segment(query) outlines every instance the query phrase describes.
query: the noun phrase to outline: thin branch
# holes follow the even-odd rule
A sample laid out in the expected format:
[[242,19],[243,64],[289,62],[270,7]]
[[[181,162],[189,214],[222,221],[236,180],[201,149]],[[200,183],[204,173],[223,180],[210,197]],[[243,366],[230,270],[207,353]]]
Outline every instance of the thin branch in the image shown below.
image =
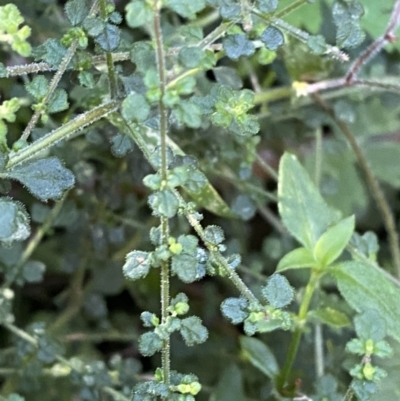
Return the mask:
[[314,98],[319,105],[327,112],[338,126],[345,136],[354,152],[365,175],[367,183],[369,187],[373,197],[382,216],[384,225],[389,237],[389,242],[393,263],[397,272],[397,276],[400,277],[400,256],[399,239],[393,214],[381,188],[369,165],[367,160],[347,124],[337,118],[336,117],[332,109],[321,97],[314,93]]
[[360,69],[377,55],[387,43],[392,43],[397,39],[395,35],[395,31],[400,21],[400,0],[397,0],[393,8],[391,16],[388,25],[384,34],[373,42],[353,63],[350,67],[345,77],[347,83],[350,83],[357,78],[357,75]]

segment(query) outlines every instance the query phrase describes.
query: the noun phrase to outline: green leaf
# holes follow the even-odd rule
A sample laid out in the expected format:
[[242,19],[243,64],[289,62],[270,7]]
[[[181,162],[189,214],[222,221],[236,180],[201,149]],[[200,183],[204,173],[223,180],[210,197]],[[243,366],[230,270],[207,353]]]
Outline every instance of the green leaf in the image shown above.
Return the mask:
[[307,249],[312,251],[317,241],[321,236],[337,219],[335,214],[326,204],[308,175],[295,156],[286,152],[280,161],[278,192],[279,201],[278,205],[280,214],[284,224],[292,235]]
[[269,304],[275,308],[282,308],[290,304],[293,299],[294,295],[294,291],[285,277],[279,274],[274,274],[268,281],[267,285],[262,288],[262,294],[265,299],[269,302]]
[[9,243],[15,240],[19,240],[20,241],[25,239],[30,235],[29,218],[22,204],[13,201],[9,198],[2,197],[0,200],[0,241],[2,242]]
[[136,121],[141,122],[145,121],[148,117],[150,112],[150,106],[143,95],[135,93],[132,93],[127,96],[122,103],[122,114],[125,119],[129,121]]
[[140,278],[145,277],[148,273],[150,269],[151,265],[150,260],[150,255],[148,252],[138,251],[133,251],[127,254],[125,263],[123,267],[123,272],[126,277],[132,280],[136,280]]
[[313,268],[318,266],[318,265],[311,251],[303,247],[294,250],[290,252],[283,257],[278,264],[276,271],[280,272],[291,269],[306,268]]
[[9,178],[17,180],[27,187],[32,194],[41,200],[46,201],[49,199],[59,199],[65,190],[72,188],[75,182],[75,178],[71,171],[65,168],[58,159],[54,157],[51,157],[27,162],[16,166],[6,173]]
[[225,51],[227,56],[232,59],[235,60],[239,59],[239,57],[244,56],[250,56],[255,53],[255,48],[253,42],[247,39],[246,35],[242,34],[233,34],[235,35],[230,35],[226,37],[223,41],[223,47]]
[[68,109],[69,106],[67,92],[63,89],[56,89],[50,98],[48,103],[47,106],[47,110],[50,114],[59,112]]
[[265,45],[268,50],[274,51],[284,44],[285,41],[284,36],[280,30],[279,29],[272,26],[268,26],[264,31],[261,36],[261,40]]
[[151,356],[162,349],[163,345],[163,341],[162,340],[157,334],[152,331],[151,332],[147,332],[141,335],[139,339],[139,349],[140,353],[144,356]]
[[186,344],[186,345],[190,346],[202,343],[206,341],[208,337],[208,332],[206,328],[202,324],[200,319],[196,316],[192,316],[181,320],[181,325],[180,332]]
[[43,44],[34,49],[34,54],[35,60],[42,60],[50,64],[51,66],[56,67],[60,64],[63,59],[65,55],[67,50],[58,40],[54,39],[47,39]]
[[86,0],[69,0],[65,5],[65,12],[71,24],[71,25],[75,26],[81,24],[89,12],[89,9]]
[[176,274],[184,283],[190,283],[196,281],[202,277],[198,275],[197,266],[198,262],[196,256],[186,252],[184,252],[172,257],[171,266],[172,272]]
[[12,302],[14,297],[14,293],[11,289],[7,288],[3,288],[5,289],[0,289],[0,324],[5,323],[9,323],[13,322],[14,318],[12,314]]
[[8,71],[4,64],[0,62],[0,78],[4,78],[8,77]]
[[349,241],[353,233],[355,222],[354,215],[342,220],[327,230],[318,240],[314,249],[314,257],[323,267],[328,266],[334,262],[342,253]]
[[132,28],[136,28],[151,22],[153,18],[153,11],[150,3],[140,0],[132,1],[126,5],[125,9],[126,11],[126,20],[128,25]]
[[179,123],[183,124],[191,128],[200,128],[202,120],[201,119],[202,114],[201,110],[199,106],[193,102],[185,100],[178,103],[173,109],[173,115],[175,116]]
[[357,335],[360,339],[367,340],[373,340],[373,342],[378,342],[382,340],[386,337],[387,333],[387,328],[386,323],[383,317],[381,317],[378,311],[374,309],[366,309],[363,313],[358,315],[354,318],[354,322],[356,330]]
[[257,211],[257,206],[250,196],[243,194],[239,194],[234,200],[231,207],[232,211],[243,220],[247,221],[254,217]]
[[155,51],[153,46],[148,42],[140,41],[134,43],[131,50],[130,55],[130,60],[135,63],[138,71],[144,73],[151,68],[153,68],[156,63]]
[[114,50],[118,47],[120,40],[120,31],[118,27],[112,24],[106,24],[102,31],[99,35],[95,37],[95,42],[99,44],[102,49],[107,52],[110,52]]
[[111,139],[112,147],[111,145],[111,150],[114,156],[119,157],[123,157],[128,153],[133,150],[134,145],[131,139],[127,136],[123,134],[119,133],[118,133]]
[[48,91],[49,86],[48,81],[43,75],[38,75],[34,77],[32,81],[25,84],[25,87],[28,93],[30,93],[36,100],[40,100],[44,98],[46,95]]
[[343,313],[337,310],[328,307],[324,308],[309,312],[308,316],[316,319],[323,323],[333,327],[339,328],[349,326],[351,322],[347,316]]
[[183,17],[191,19],[195,17],[197,13],[204,9],[206,5],[205,0],[188,1],[186,0],[165,0],[164,3],[166,7],[168,7]]
[[177,213],[179,206],[179,201],[171,190],[165,189],[166,190],[159,191],[152,194],[149,198],[149,205],[153,210],[155,214],[163,217],[172,218]]
[[84,20],[83,26],[89,36],[96,37],[101,34],[101,33],[105,28],[105,23],[101,18],[97,17],[89,17]]
[[400,304],[398,301],[400,298],[400,288],[391,282],[380,270],[376,269],[369,265],[361,262],[346,262],[338,265],[329,270],[337,280],[339,291],[350,306],[360,313],[368,309],[376,310],[382,319],[386,322],[388,332],[395,340],[400,341]]
[[243,354],[246,359],[255,367],[264,374],[271,379],[274,379],[279,373],[279,367],[277,363],[274,355],[271,351],[268,346],[258,339],[245,336],[241,336],[239,339]]
[[351,382],[351,387],[358,398],[359,401],[368,401],[371,397],[374,394],[378,392],[378,386],[375,382],[367,380],[353,379],[352,384]]
[[198,47],[194,46],[190,47],[184,47],[180,50],[178,55],[178,59],[180,63],[183,67],[191,69],[199,66],[204,56],[203,50]]
[[327,49],[327,45],[325,39],[322,35],[310,35],[307,40],[307,44],[312,52],[313,54],[320,55],[325,53]]
[[210,398],[210,401],[245,401],[245,396],[243,386],[243,381],[242,372],[235,363],[225,369],[217,385]]
[[25,280],[26,281],[30,283],[37,283],[42,281],[44,273],[45,273],[46,267],[44,263],[39,261],[29,261],[23,266],[22,273],[22,274]]
[[222,314],[228,319],[230,320],[232,324],[238,324],[243,322],[247,318],[249,314],[248,309],[248,301],[244,298],[227,298],[222,302],[221,307]]
[[278,0],[256,0],[257,7],[258,7],[261,12],[267,13],[271,13],[276,10],[276,9],[278,6]]
[[207,226],[204,231],[204,235],[206,240],[212,244],[217,245],[223,242],[225,238],[224,232],[223,231],[221,227],[213,225],[209,226]]

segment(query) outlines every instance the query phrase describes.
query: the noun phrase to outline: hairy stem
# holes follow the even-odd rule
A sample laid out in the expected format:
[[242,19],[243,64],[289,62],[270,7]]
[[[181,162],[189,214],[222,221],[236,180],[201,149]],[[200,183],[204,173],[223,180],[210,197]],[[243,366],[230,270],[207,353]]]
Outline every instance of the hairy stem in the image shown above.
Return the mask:
[[[153,23],[156,46],[156,55],[158,72],[160,80],[160,98],[159,102],[160,124],[160,137],[161,159],[161,175],[162,181],[166,184],[168,175],[167,154],[167,144],[168,120],[167,109],[164,103],[164,98],[166,91],[166,76],[165,57],[162,30],[161,25],[160,10],[162,6],[161,1],[157,1],[154,12],[154,19]],[[164,261],[161,266],[161,311],[162,323],[166,323],[169,314],[167,309],[169,305],[170,291],[169,274],[169,261]],[[163,340],[162,361],[162,366],[165,384],[169,384],[170,380],[170,339]],[[168,245],[169,229],[169,223],[167,217],[160,217],[162,244]]]
[[367,160],[358,144],[356,139],[347,124],[337,118],[336,117],[331,107],[319,96],[315,94],[314,98],[321,107],[328,113],[338,126],[343,133],[352,148],[365,175],[367,183],[379,210],[382,216],[384,225],[389,237],[390,248],[393,264],[397,272],[397,276],[400,277],[400,257],[399,238],[394,217],[379,183],[373,173],[369,165]]
[[16,165],[25,161],[37,155],[41,151],[53,145],[61,140],[68,138],[78,131],[98,120],[117,110],[119,106],[118,101],[110,101],[96,107],[89,111],[78,116],[72,120],[58,128],[26,147],[15,153],[11,153],[6,168],[9,169]]
[[284,366],[277,380],[277,387],[278,391],[282,392],[286,384],[288,379],[294,362],[296,357],[306,321],[308,311],[311,300],[318,283],[321,276],[321,273],[317,271],[312,271],[311,276],[307,285],[300,307],[298,315],[298,323],[291,341]]

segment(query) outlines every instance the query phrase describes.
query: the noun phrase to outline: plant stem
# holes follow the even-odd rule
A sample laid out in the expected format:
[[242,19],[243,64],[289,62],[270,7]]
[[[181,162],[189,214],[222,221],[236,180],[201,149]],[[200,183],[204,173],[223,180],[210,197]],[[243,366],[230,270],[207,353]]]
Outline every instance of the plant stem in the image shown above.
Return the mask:
[[[50,83],[48,91],[42,102],[43,105],[47,104],[53,94],[59,83],[61,79],[77,48],[78,42],[76,38],[71,44],[68,50],[60,64],[56,73]],[[39,119],[41,114],[43,113],[43,109],[38,108],[32,116],[21,137],[22,140],[27,140],[32,130],[35,126]]]
[[348,388],[348,389],[342,401],[352,401],[354,394],[354,392],[352,388]]
[[356,156],[361,167],[364,172],[366,179],[368,185],[373,197],[382,216],[385,228],[388,234],[391,254],[394,266],[397,272],[397,275],[400,279],[400,257],[399,238],[394,217],[379,183],[373,173],[369,165],[367,160],[358,144],[356,139],[347,124],[337,118],[336,117],[332,109],[321,97],[314,93],[314,98],[319,105],[327,112],[338,126],[345,136]]
[[275,170],[275,169],[268,165],[265,161],[260,155],[261,154],[257,154],[256,158],[257,162],[260,166],[268,175],[270,177],[275,181],[277,182],[278,180],[278,174]]
[[290,345],[285,363],[280,375],[277,380],[277,387],[278,391],[282,392],[290,374],[294,361],[297,355],[298,350],[303,331],[306,321],[309,306],[314,292],[321,276],[321,272],[317,271],[312,271],[309,281],[305,290],[304,296],[301,303],[298,316],[298,324],[296,328]]
[[[167,153],[167,144],[166,146],[168,127],[168,120],[167,109],[164,103],[164,98],[166,91],[166,79],[165,57],[162,30],[161,25],[160,10],[162,6],[161,1],[156,1],[154,9],[154,19],[153,23],[156,46],[156,55],[158,72],[160,80],[160,98],[159,102],[160,124],[160,137],[161,159],[161,174],[162,182],[166,184],[168,176]],[[161,313],[162,323],[165,324],[169,315],[168,310],[170,294],[169,273],[169,261],[164,261],[161,265]],[[164,381],[167,385],[170,383],[170,341],[169,337],[163,341],[162,360],[162,365]],[[162,216],[160,220],[161,224],[161,240],[164,245],[168,245],[169,229],[169,223],[167,217]]]
[[78,116],[74,119],[63,125],[59,128],[53,131],[26,147],[15,153],[11,153],[6,168],[9,169],[16,165],[25,161],[37,155],[37,153],[53,145],[59,141],[67,138],[76,132],[98,120],[117,110],[119,106],[118,101],[110,101],[100,105],[89,111]]
[[[109,50],[105,53],[106,57],[106,60],[108,72],[108,77],[111,96],[111,98],[115,98],[117,95],[117,84],[112,54]],[[106,3],[105,0],[100,0],[100,13],[103,20],[106,21],[107,19],[106,7]],[[104,32],[106,36],[107,43],[109,43],[107,30],[104,31]]]
[[322,150],[322,131],[321,127],[317,127],[315,131],[315,177],[314,177],[316,185],[318,189],[320,185],[322,166],[322,155],[323,157]]
[[309,2],[308,0],[297,0],[291,4],[275,14],[275,17],[278,18],[282,18],[290,13],[300,7],[306,3],[310,3]]
[[2,285],[2,289],[10,287],[20,271],[31,256],[41,241],[55,219],[58,215],[61,210],[67,196],[69,192],[67,192],[60,201],[58,201],[47,217],[43,223],[38,229],[35,234],[30,240],[16,265],[13,270],[13,275],[8,277]]

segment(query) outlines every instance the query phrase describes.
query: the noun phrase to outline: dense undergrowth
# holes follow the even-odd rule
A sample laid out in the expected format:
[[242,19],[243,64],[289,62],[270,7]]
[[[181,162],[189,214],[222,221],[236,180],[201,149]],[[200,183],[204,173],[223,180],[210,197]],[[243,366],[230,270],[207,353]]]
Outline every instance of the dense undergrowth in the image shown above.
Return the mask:
[[302,400],[325,401],[392,401],[400,398],[400,257],[398,231],[400,172],[400,55],[396,32],[400,17],[400,1],[348,0],[69,0],[0,1],[0,340],[0,401],[86,400],[147,401],[165,400],[188,401]]

